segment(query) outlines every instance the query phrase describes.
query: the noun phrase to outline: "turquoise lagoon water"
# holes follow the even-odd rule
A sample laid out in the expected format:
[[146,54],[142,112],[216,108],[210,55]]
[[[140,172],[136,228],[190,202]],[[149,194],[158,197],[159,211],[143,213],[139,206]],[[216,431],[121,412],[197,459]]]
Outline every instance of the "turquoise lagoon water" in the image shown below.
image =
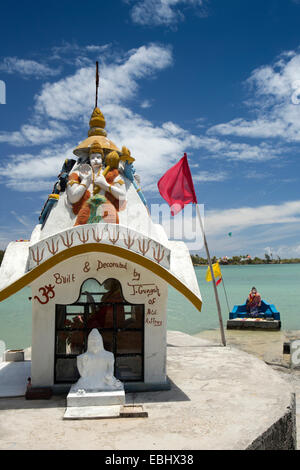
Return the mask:
[[[281,313],[282,325],[283,330],[300,330],[300,263],[291,265],[222,266],[222,270],[230,306],[244,302],[252,285],[256,286],[261,294],[263,299],[274,304]],[[168,312],[168,329],[177,330],[192,334],[205,330],[218,328],[218,320],[212,284],[205,281],[206,267],[196,267],[195,269],[203,301],[202,311],[198,312],[182,295],[172,288],[169,289]],[[0,304],[0,339],[4,340],[8,348],[21,348],[31,346],[31,303],[27,298],[32,295],[30,288],[25,288]],[[222,283],[218,287],[224,322],[229,317]]]
[[[221,266],[230,308],[234,305],[244,303],[252,286],[256,286],[263,299],[274,304],[281,314],[282,330],[300,330],[300,264],[279,264],[276,265]],[[168,329],[176,329],[191,334],[195,334],[201,331],[218,328],[218,319],[212,283],[205,282],[207,267],[196,267],[195,269],[203,301],[202,309],[200,313],[176,291],[171,288],[168,303]],[[228,318],[228,310],[222,282],[218,287],[222,313],[224,323]]]

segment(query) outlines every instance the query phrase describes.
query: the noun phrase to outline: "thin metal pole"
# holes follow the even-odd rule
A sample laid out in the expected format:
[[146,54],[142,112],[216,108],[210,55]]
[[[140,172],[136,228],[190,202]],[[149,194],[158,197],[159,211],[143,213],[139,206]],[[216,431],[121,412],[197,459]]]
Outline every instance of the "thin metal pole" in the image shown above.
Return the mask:
[[96,91],[95,104],[95,108],[97,107],[98,103],[98,95],[99,79],[99,68],[98,61],[96,61]]
[[201,216],[198,204],[196,204],[196,210],[200,225],[203,237],[204,244],[207,256],[210,269],[212,278],[215,296],[217,306],[220,328],[222,343],[225,347],[226,346],[226,342],[224,329],[222,316],[221,314],[221,310],[218,293],[216,283],[209,251],[205,234]]
[[224,290],[224,292],[225,296],[228,309],[229,314],[230,313],[230,309],[228,299],[226,290],[224,280],[223,274],[222,276],[222,282]]

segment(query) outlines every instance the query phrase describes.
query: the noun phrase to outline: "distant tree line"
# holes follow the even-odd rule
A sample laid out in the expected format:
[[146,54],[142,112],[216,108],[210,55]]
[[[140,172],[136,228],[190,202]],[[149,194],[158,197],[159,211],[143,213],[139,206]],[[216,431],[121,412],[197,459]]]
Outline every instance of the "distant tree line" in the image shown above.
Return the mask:
[[[300,263],[300,258],[281,258],[278,256],[274,259],[271,253],[270,255],[266,253],[264,258],[255,257],[251,258],[247,255],[232,256],[231,258],[217,258],[215,255],[212,259],[213,264],[214,263],[218,262],[223,265],[228,265],[261,264],[287,264]],[[197,266],[200,265],[208,265],[208,259],[201,257],[197,254],[192,254],[191,257],[193,265]],[[5,252],[5,250],[0,250],[0,265],[1,265]]]
[[[212,263],[218,262],[223,265],[241,265],[250,264],[254,265],[259,264],[285,264],[300,263],[300,258],[281,258],[278,256],[274,259],[272,253],[268,254],[266,253],[264,258],[255,257],[251,258],[248,254],[246,255],[232,256],[230,259],[229,257],[217,258],[215,255],[212,259]],[[207,265],[209,261],[205,258],[201,257],[197,254],[192,254],[191,257],[194,266],[203,265]]]

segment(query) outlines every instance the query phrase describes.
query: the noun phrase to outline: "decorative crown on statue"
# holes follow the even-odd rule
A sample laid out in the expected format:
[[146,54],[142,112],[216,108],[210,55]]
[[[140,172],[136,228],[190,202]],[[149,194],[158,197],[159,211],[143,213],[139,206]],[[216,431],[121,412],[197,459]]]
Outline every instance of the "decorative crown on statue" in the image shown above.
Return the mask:
[[110,169],[117,169],[119,165],[120,158],[117,152],[115,151],[113,151],[106,155],[105,161],[106,165],[110,167]]
[[135,160],[131,155],[131,153],[129,149],[127,147],[123,146],[122,149],[121,160],[129,163],[133,163]]
[[96,153],[98,153],[102,155],[103,157],[103,151],[101,146],[97,140],[94,140],[89,149],[89,155]]

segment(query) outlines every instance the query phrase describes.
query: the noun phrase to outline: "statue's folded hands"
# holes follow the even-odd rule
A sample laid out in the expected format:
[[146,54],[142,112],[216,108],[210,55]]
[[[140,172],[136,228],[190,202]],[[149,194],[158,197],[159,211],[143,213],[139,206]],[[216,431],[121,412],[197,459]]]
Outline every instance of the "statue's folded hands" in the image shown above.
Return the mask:
[[109,185],[102,173],[98,174],[100,175],[95,176],[94,184],[106,190],[109,188]]

